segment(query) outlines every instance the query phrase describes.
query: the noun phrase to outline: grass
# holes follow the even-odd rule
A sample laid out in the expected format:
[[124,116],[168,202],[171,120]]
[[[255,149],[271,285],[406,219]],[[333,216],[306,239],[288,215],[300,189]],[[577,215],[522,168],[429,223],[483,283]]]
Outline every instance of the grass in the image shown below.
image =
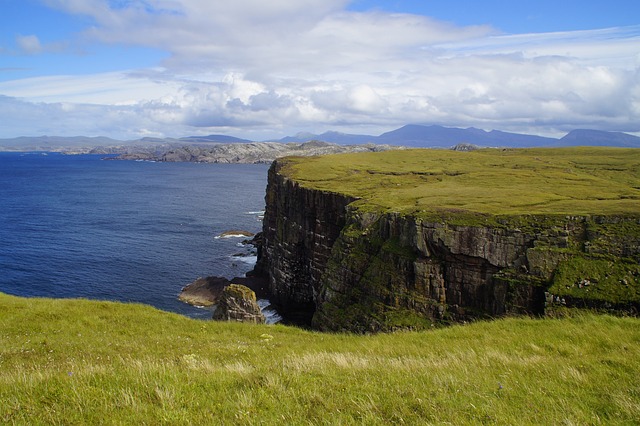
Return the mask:
[[587,257],[575,256],[561,263],[554,274],[553,283],[549,290],[553,294],[559,296],[570,296],[584,300],[596,300],[607,301],[614,304],[633,302],[640,303],[640,288],[638,281],[640,274],[640,263],[630,260],[613,259],[609,257]]
[[501,215],[528,214],[638,214],[640,198],[640,150],[611,148],[587,147],[580,148],[526,149],[485,149],[468,152],[417,149],[369,153],[347,154],[308,158],[288,158],[282,171],[306,187],[342,193],[363,199],[356,204],[362,209],[396,211],[405,213],[449,211]]
[[429,331],[370,335],[325,334],[282,326],[251,325],[194,320],[141,305],[78,300],[28,299],[0,294],[0,424],[220,424],[225,425],[250,424],[506,424],[637,424],[640,413],[640,319],[583,314],[557,319],[511,318]]

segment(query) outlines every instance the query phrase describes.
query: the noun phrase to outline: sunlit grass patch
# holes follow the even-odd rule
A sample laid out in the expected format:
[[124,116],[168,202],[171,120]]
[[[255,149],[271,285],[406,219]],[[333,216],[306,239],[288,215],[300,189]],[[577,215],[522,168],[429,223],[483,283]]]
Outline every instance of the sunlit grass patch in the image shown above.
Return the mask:
[[420,332],[362,335],[317,333],[284,326],[248,325],[195,320],[140,305],[76,300],[25,299],[0,294],[0,424],[341,424],[448,423],[459,424],[632,424],[640,415],[640,319],[585,314],[561,319],[505,319]]
[[466,152],[439,150],[405,150],[376,153],[345,154],[303,159],[293,158],[284,160],[284,173],[294,178],[305,186],[365,198],[358,204],[365,209],[368,204],[379,208],[407,213],[447,208],[492,214],[609,214],[638,213],[637,204],[640,200],[640,151],[636,149],[596,148],[556,148],[550,149],[495,150],[489,149]]

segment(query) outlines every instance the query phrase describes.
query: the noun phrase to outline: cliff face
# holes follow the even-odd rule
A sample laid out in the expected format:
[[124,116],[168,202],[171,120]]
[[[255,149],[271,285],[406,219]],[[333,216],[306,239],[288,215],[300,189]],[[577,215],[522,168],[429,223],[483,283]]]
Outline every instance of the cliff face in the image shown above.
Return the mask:
[[274,162],[268,173],[265,215],[263,225],[263,240],[258,252],[257,272],[268,276],[272,302],[279,306],[280,310],[285,314],[307,322],[315,310],[317,296],[325,267],[331,255],[333,246],[345,224],[345,209],[354,199],[336,194],[306,190],[279,173],[280,166],[278,162]]
[[356,199],[333,193],[305,188],[280,173],[280,165],[276,162],[269,171],[264,228],[264,241],[259,254],[257,270],[267,276],[274,301],[285,314],[305,312],[312,317],[312,327],[323,330],[380,331],[406,327],[423,328],[440,321],[460,321],[510,314],[540,314],[569,306],[582,306],[636,313],[640,304],[640,218],[636,216],[518,216],[478,219],[472,221],[450,220],[444,215],[423,217],[393,213],[360,211],[351,204]]

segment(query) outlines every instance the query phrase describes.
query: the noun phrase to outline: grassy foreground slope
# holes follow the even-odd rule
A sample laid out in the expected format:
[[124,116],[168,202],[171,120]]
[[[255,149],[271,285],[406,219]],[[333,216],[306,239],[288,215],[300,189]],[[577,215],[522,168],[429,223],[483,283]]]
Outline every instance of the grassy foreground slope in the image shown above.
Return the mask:
[[426,214],[441,211],[465,212],[499,215],[542,214],[568,214],[572,215],[640,213],[640,149],[584,147],[579,148],[527,149],[486,149],[469,152],[424,149],[338,155],[309,158],[288,158],[284,172],[305,186],[362,198],[360,208]]
[[77,300],[27,299],[0,294],[0,423],[9,424],[458,424],[632,424],[640,420],[640,319],[587,315],[561,319],[505,319],[429,331],[366,336],[316,333],[283,326],[259,326],[194,320],[141,305]]

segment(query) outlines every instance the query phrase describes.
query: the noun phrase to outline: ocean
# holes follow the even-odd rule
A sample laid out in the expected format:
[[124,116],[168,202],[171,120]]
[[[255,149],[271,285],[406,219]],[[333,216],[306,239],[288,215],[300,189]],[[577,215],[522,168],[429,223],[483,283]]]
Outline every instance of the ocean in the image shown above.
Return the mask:
[[142,303],[195,318],[210,318],[212,312],[182,303],[176,299],[182,287],[199,277],[213,275],[231,278],[244,275],[255,263],[255,248],[243,243],[244,238],[215,238],[229,230],[260,232],[268,165],[173,163],[104,160],[104,155],[65,155],[57,153],[0,153],[0,292],[27,297],[77,298]]

